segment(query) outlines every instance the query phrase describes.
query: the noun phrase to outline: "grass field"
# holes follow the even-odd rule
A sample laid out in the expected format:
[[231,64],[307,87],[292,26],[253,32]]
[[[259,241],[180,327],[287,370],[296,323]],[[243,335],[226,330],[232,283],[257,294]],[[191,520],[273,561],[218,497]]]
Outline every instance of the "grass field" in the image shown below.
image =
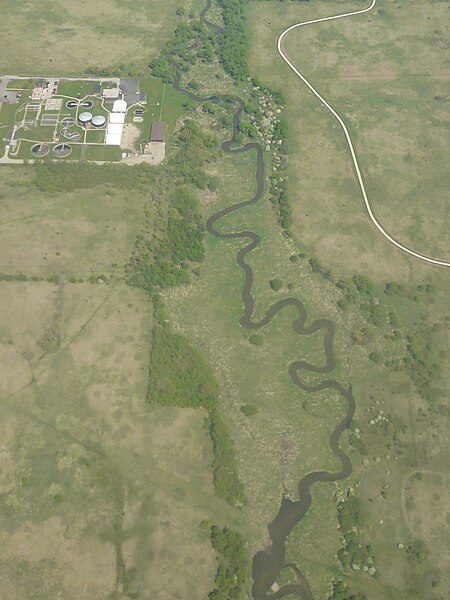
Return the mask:
[[[93,185],[64,194],[41,192],[34,185],[33,167],[2,167],[0,199],[4,219],[0,299],[3,308],[0,323],[0,386],[3,465],[0,481],[1,544],[5,549],[0,575],[2,593],[8,598],[100,598],[147,597],[149,589],[154,597],[190,600],[193,588],[204,598],[212,588],[217,562],[209,540],[199,527],[201,521],[230,522],[230,507],[215,497],[211,470],[212,444],[203,423],[206,412],[147,405],[146,400],[153,311],[147,295],[124,284],[122,265],[128,260],[142,226],[143,207],[149,192],[114,190],[113,185]],[[158,208],[147,203],[147,215]]]
[[3,461],[0,511],[5,524],[0,535],[4,550],[0,578],[3,593],[7,598],[98,598],[147,597],[149,588],[157,598],[191,598],[192,587],[204,598],[211,587],[216,563],[208,540],[197,527],[201,520],[225,511],[213,497],[210,463],[212,458],[211,445],[204,430],[202,411],[146,407],[147,366],[152,320],[145,295],[124,285],[115,287],[86,284],[2,283],[0,287],[3,310],[0,324],[2,444]]
[[[343,312],[337,309],[338,290],[333,283],[310,271],[307,259],[289,260],[298,251],[293,243],[284,239],[276,225],[272,205],[266,200],[259,205],[239,212],[219,222],[224,231],[252,229],[261,236],[261,246],[247,258],[254,269],[255,318],[261,317],[271,303],[280,298],[295,295],[305,303],[310,321],[324,316],[336,322],[335,352],[338,366],[331,376],[352,384],[357,403],[355,425],[364,447],[362,453],[347,441],[352,437],[343,435],[342,443],[352,459],[354,471],[350,479],[338,484],[325,484],[315,487],[313,507],[305,520],[295,529],[288,542],[288,558],[301,567],[318,598],[326,598],[333,580],[343,578],[350,582],[354,593],[364,591],[370,598],[405,599],[418,597],[444,598],[448,587],[444,535],[436,539],[436,529],[447,527],[445,510],[434,516],[440,524],[415,530],[414,522],[424,523],[430,507],[425,498],[438,502],[445,489],[445,423],[431,411],[431,405],[421,398],[404,368],[397,373],[368,359],[371,352],[377,349],[389,359],[405,355],[405,341],[390,341],[394,328],[387,321],[373,329],[373,341],[366,346],[354,343],[354,332],[365,323],[358,311]],[[346,407],[339,397],[329,393],[305,395],[293,386],[286,371],[291,361],[302,357],[316,364],[324,364],[321,333],[300,339],[291,330],[293,311],[284,311],[260,332],[262,345],[255,345],[249,342],[249,333],[237,324],[242,312],[241,297],[242,275],[234,260],[241,243],[207,238],[207,257],[196,284],[166,294],[175,328],[188,336],[213,364],[221,385],[221,407],[230,424],[239,459],[239,469],[249,503],[242,510],[241,528],[248,537],[252,553],[267,544],[266,525],[275,517],[283,491],[295,499],[298,480],[311,469],[338,469],[338,464],[328,449],[328,436]],[[370,545],[375,558],[376,577],[357,571],[345,572],[335,555],[341,544],[333,498],[337,492],[345,495],[349,487],[357,491],[365,518],[359,542]],[[429,297],[415,295],[414,288],[408,287],[401,297],[386,297],[381,286],[375,292],[385,312],[395,311],[399,318],[397,325],[405,335],[420,322],[430,329],[445,327],[445,288]],[[220,186],[215,201],[208,198],[208,214],[251,195],[253,187],[254,156],[225,157],[221,163]],[[445,369],[446,343],[443,333],[433,335],[434,359],[443,369],[432,383],[443,391],[449,376]],[[419,482],[415,473],[423,472],[429,487],[422,486],[423,506],[416,502],[408,506],[401,499],[413,493],[409,481]],[[419,538],[426,548],[426,558],[419,563],[405,550]],[[281,278],[282,289],[275,293],[268,284],[273,277]],[[240,406],[247,404],[254,406],[257,414],[245,417]],[[428,470],[436,473],[436,480],[426,479]],[[374,421],[381,410],[387,421]]]
[[3,16],[0,41],[0,72],[5,73],[52,75],[56,76],[82,74],[88,66],[105,68],[132,63],[145,66],[151,58],[155,57],[179,21],[175,13],[177,8],[184,5],[183,0],[153,0],[149,3],[142,0],[133,3],[102,0],[96,3],[76,4],[67,0],[49,0],[38,6],[31,1],[22,2],[19,6],[11,0],[0,0],[0,11]]
[[[448,238],[446,224],[445,190],[448,185],[446,162],[449,148],[446,104],[448,81],[444,40],[448,38],[445,3],[423,2],[392,3],[381,0],[373,13],[297,29],[287,36],[283,45],[289,57],[343,117],[348,125],[358,153],[374,211],[387,230],[405,244],[420,252],[444,259],[448,259]],[[420,264],[402,256],[373,230],[365,212],[342,131],[330,115],[295,76],[276,53],[276,40],[281,31],[293,23],[365,7],[365,2],[324,2],[320,1],[307,3],[249,3],[248,15],[252,39],[251,66],[255,74],[268,83],[283,90],[287,98],[286,114],[290,129],[290,175],[295,237],[308,245],[322,263],[345,270],[359,269],[380,278],[388,267],[392,276],[407,278],[411,268],[422,271]]]
[[142,207],[146,196],[135,192],[129,194],[123,190],[117,190],[112,186],[97,186],[93,188],[65,193],[50,194],[39,192],[31,186],[32,172],[26,167],[3,167],[1,171],[0,190],[2,197],[2,218],[0,225],[2,236],[0,272],[6,274],[22,272],[30,276],[47,277],[54,274],[59,274],[67,277],[88,278],[91,274],[122,275],[122,267],[131,252],[140,224]]
[[[359,309],[332,315],[333,286],[322,281],[322,300],[316,296],[309,304],[315,317],[326,307],[338,324],[337,352],[346,367],[357,400],[356,426],[364,443],[361,452],[348,445],[355,471],[349,481],[331,488],[328,495],[319,485],[311,511],[288,541],[288,558],[301,565],[320,598],[326,597],[320,585],[328,556],[328,577],[346,579],[354,593],[363,591],[370,598],[445,598],[449,592],[448,559],[444,546],[447,514],[432,508],[446,492],[444,449],[447,423],[437,415],[447,414],[445,390],[448,386],[447,343],[439,332],[446,329],[448,283],[445,272],[411,260],[387,245],[370,226],[356,185],[342,132],[282,62],[276,51],[276,36],[292,23],[361,8],[365,3],[321,2],[308,3],[250,3],[247,13],[252,41],[251,70],[262,81],[282,91],[287,97],[284,115],[289,125],[289,195],[294,212],[293,234],[306,256],[316,256],[335,278],[348,277],[359,271],[378,283],[375,301],[395,315],[393,326],[386,317],[372,332],[375,338],[364,344],[355,343],[355,333],[362,324]],[[446,77],[442,40],[446,35],[442,3],[393,3],[381,2],[381,12],[350,20],[296,30],[284,45],[290,58],[346,119],[359,154],[375,212],[388,230],[417,250],[446,257],[445,198],[443,190],[448,181],[445,159],[448,147],[444,109]],[[358,570],[346,573],[333,558],[336,542],[325,523],[333,530],[326,502],[336,488],[346,491],[349,485],[358,490],[364,521],[359,541],[372,546],[377,572],[373,578]],[[428,343],[439,369],[428,385],[439,389],[440,409],[421,397],[406,370],[391,371],[383,362],[404,356],[406,342],[393,342],[395,326],[407,334],[422,327],[428,332]],[[406,284],[400,296],[385,298],[382,284],[393,280]],[[437,289],[429,299],[415,291],[425,282]],[[307,299],[311,293],[310,278],[301,273],[302,290]],[[275,269],[276,251],[258,267]],[[373,351],[380,352],[381,366],[368,359]],[[418,560],[414,544],[426,549]],[[318,540],[322,540],[320,557],[316,556]],[[389,423],[380,422],[385,414]]]
[[[332,394],[326,392],[315,395],[314,399],[299,391],[291,382],[287,374],[288,363],[301,356],[316,364],[324,364],[322,333],[302,339],[292,332],[291,323],[296,314],[292,310],[284,311],[269,325],[259,332],[263,339],[262,345],[256,346],[249,341],[250,333],[239,326],[238,320],[242,314],[241,297],[242,275],[235,263],[235,255],[241,244],[219,240],[208,236],[207,241],[207,256],[198,282],[194,286],[167,294],[170,311],[177,328],[188,336],[214,366],[221,385],[221,407],[230,425],[239,458],[239,469],[249,504],[242,509],[240,527],[247,535],[252,553],[262,548],[267,542],[266,527],[276,514],[283,489],[295,499],[297,482],[307,472],[316,468],[339,469],[338,463],[329,451],[327,443],[330,432],[345,410],[343,402]],[[255,271],[256,318],[261,317],[272,302],[287,295],[297,296],[306,303],[310,319],[326,316],[327,309],[320,304],[320,282],[311,281],[307,270],[299,271],[299,265],[288,261],[295,248],[283,238],[275,223],[272,207],[267,200],[260,205],[250,208],[220,222],[220,228],[224,230],[252,229],[262,236],[261,246],[248,259]],[[208,214],[248,196],[253,192],[252,172],[255,167],[255,155],[240,157],[225,157],[221,162],[220,187],[217,193],[217,202],[208,206]],[[328,565],[319,559],[323,548],[316,548],[313,552],[320,567],[315,575],[322,595],[328,588]],[[329,532],[329,557],[332,561],[339,542],[338,533],[334,527],[335,534]],[[270,288],[269,282],[275,275],[283,280],[283,289],[277,293]],[[246,404],[256,407],[258,413],[249,417],[244,415],[240,407]],[[333,376],[346,380],[345,368],[340,364]],[[332,508],[331,492],[323,505],[324,513]],[[310,285],[308,294],[302,293],[306,276]]]

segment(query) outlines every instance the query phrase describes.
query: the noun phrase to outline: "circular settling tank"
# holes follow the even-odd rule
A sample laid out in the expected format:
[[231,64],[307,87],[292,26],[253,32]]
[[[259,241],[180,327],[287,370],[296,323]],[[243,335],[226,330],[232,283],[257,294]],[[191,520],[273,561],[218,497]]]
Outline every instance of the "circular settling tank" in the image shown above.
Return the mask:
[[106,122],[106,118],[104,116],[100,115],[97,115],[92,118],[92,123],[94,127],[102,127],[104,126]]
[[89,100],[84,100],[86,101],[81,102],[81,106],[86,109],[92,108],[93,106],[93,101]]
[[78,101],[72,100],[68,100],[70,101],[66,102],[66,107],[70,109],[76,108],[78,105]]
[[62,119],[61,124],[66,128],[68,128],[74,125],[75,124],[75,120],[73,118],[69,117],[66,117]]
[[71,154],[72,150],[72,147],[68,144],[63,143],[56,145],[53,149],[53,154],[58,158],[62,158],[67,156]]
[[38,158],[45,156],[49,153],[50,149],[50,147],[46,144],[44,144],[40,143],[42,144],[35,144],[31,149],[31,153],[33,157]]
[[91,121],[93,117],[92,113],[88,112],[82,112],[82,113],[78,115],[78,119],[82,124],[86,124],[90,122]]

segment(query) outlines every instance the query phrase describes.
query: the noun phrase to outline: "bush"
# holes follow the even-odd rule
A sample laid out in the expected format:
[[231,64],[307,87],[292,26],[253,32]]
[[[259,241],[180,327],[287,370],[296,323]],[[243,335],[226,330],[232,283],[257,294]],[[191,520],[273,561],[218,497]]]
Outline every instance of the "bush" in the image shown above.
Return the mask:
[[189,282],[189,262],[197,263],[202,261],[204,257],[203,237],[204,225],[200,213],[197,199],[186,186],[178,186],[169,196],[169,208],[166,218],[161,220],[160,227],[162,231],[157,239],[152,238],[148,239],[146,235],[140,234],[136,241],[136,250],[129,263],[127,269],[130,274],[128,283],[136,287],[140,287],[149,293],[160,287],[175,286]]
[[231,77],[237,81],[242,81],[248,76],[247,57],[249,46],[244,26],[244,0],[217,0],[221,9],[224,27],[217,46],[217,53],[225,71],[231,75]]
[[256,407],[254,405],[248,404],[244,404],[246,405],[241,405],[240,409],[245,416],[252,416],[258,412]]
[[214,525],[210,528],[211,534],[211,542],[215,551],[222,556],[222,560],[218,568],[215,578],[215,589],[207,595],[210,600],[230,600],[240,598],[242,593],[249,584],[249,567],[250,563],[247,550],[242,536],[238,533],[231,530],[227,527],[221,528]]
[[269,281],[269,284],[272,290],[277,291],[278,291],[282,288],[283,284],[282,280],[278,278],[276,278]]
[[211,369],[206,363],[200,353],[191,346],[185,337],[170,332],[168,328],[157,325],[153,331],[149,371],[149,383],[147,395],[148,401],[166,405],[195,408],[200,407],[211,409],[215,404],[218,391],[218,384]]
[[214,456],[213,463],[213,474],[215,490],[218,495],[226,500],[230,505],[243,504],[245,500],[242,483],[239,480],[234,445],[225,423],[216,408],[209,411],[208,423],[208,427],[213,443]]
[[263,338],[261,335],[257,334],[251,334],[249,337],[249,339],[250,343],[255,344],[253,345],[259,346],[263,344]]

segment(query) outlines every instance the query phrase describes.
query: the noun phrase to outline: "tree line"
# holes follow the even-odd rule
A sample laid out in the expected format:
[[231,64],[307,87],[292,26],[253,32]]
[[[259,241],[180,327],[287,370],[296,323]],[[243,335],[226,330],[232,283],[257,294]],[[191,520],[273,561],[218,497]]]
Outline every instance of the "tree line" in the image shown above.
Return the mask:
[[171,331],[161,296],[154,296],[154,313],[157,323],[152,332],[152,346],[150,355],[147,400],[161,405],[204,409],[209,413],[204,422],[213,443],[213,477],[215,492],[232,506],[245,503],[245,498],[242,484],[239,479],[234,445],[226,424],[220,414],[219,397],[219,386],[213,371],[198,350],[191,346],[187,338]]

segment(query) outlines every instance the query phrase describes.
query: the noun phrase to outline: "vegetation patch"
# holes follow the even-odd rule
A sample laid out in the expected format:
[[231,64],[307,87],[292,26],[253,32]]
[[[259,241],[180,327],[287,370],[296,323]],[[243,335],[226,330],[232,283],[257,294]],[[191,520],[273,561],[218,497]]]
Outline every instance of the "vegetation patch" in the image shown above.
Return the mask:
[[226,527],[221,528],[215,525],[211,525],[207,522],[203,522],[202,527],[207,530],[209,529],[211,542],[214,549],[220,557],[220,563],[214,581],[215,589],[208,594],[209,600],[237,600],[242,599],[250,580],[249,570],[250,562],[245,542],[242,536],[238,533]]
[[214,456],[213,464],[214,484],[217,495],[223,498],[231,505],[242,505],[245,501],[243,487],[239,479],[234,445],[227,427],[219,412],[218,391],[219,387],[214,374],[201,355],[189,342],[185,337],[171,332],[161,298],[155,297],[155,316],[158,324],[153,330],[149,372],[149,384],[147,396],[148,401],[167,406],[202,408],[209,412],[205,424],[212,439]]
[[344,567],[349,567],[354,570],[362,570],[371,576],[375,575],[374,559],[371,546],[363,543],[359,531],[363,524],[363,519],[360,502],[354,495],[350,494],[347,498],[338,504],[338,519],[340,528],[344,541],[344,547],[338,551],[338,557]]

